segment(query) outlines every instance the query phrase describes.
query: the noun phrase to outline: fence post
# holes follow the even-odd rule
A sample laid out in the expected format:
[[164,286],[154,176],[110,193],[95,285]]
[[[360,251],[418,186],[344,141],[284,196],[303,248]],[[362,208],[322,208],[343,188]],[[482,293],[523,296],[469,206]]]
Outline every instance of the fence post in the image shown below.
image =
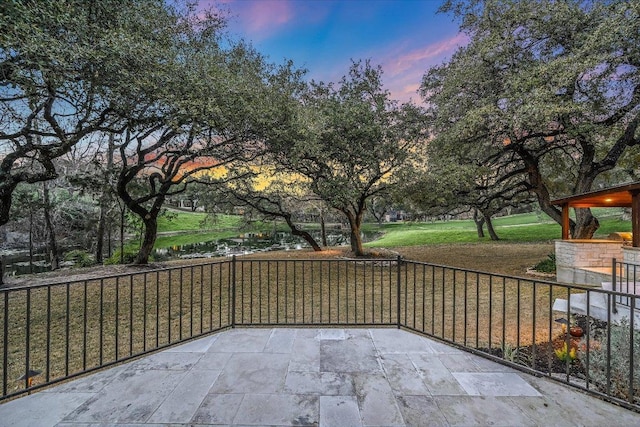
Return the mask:
[[235,329],[236,323],[236,256],[232,254],[231,267],[231,293],[230,297],[231,301],[231,327]]
[[402,259],[399,254],[397,257],[397,328],[400,329],[401,327],[401,265]]
[[[616,282],[617,280],[617,263],[616,258],[612,258],[612,289],[615,293],[617,290]],[[613,313],[617,313],[616,301],[617,297],[614,294],[612,304],[612,309]]]

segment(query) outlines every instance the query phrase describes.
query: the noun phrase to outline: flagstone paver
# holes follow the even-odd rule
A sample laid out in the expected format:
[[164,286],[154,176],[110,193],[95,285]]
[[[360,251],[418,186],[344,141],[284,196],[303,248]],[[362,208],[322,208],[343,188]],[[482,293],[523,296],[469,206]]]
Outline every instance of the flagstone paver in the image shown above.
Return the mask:
[[640,415],[544,378],[538,378],[406,331],[394,329],[244,329],[238,328],[189,342],[155,354],[8,402],[0,404],[0,426],[32,426],[47,427],[236,425],[251,426],[456,426],[513,425],[563,426],[640,425]]

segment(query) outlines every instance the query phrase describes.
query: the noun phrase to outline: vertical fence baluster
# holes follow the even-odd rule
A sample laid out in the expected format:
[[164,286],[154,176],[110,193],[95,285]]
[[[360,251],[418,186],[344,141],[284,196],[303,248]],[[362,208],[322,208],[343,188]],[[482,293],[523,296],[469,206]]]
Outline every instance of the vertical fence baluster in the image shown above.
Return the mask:
[[[382,267],[382,261],[378,264],[379,268],[379,273],[376,269],[376,263],[372,261],[371,264],[371,317],[371,324],[382,323],[382,319],[376,321],[377,314],[375,305],[377,300],[376,297],[376,288],[378,284],[377,277],[378,279],[378,272],[381,278],[383,272]],[[379,291],[382,292],[382,286],[380,286]]]
[[263,262],[262,261],[258,261],[258,291],[259,297],[258,295],[259,303],[259,323],[262,324],[263,313],[263,309],[262,304],[263,304],[262,291],[263,286],[262,279],[262,266]]
[[422,268],[422,272],[421,276],[422,282],[422,325],[421,332],[426,332],[426,304],[425,306],[426,300],[426,267],[423,263]]
[[87,282],[85,279],[83,289],[83,362],[82,360],[83,367],[83,371],[87,370],[86,369],[87,363]]
[[532,366],[535,371],[536,367],[536,360],[537,362],[536,351],[537,346],[536,343],[536,306],[537,308],[536,301],[537,301],[536,294],[536,282],[534,281],[532,285],[532,344]]
[[[332,263],[328,262],[327,275],[327,281],[328,303],[327,312],[328,316],[327,316],[329,325],[331,322],[332,324],[332,312],[331,307],[332,309],[331,298],[332,281],[331,278],[331,264]],[[322,266],[322,262],[321,260],[321,264]],[[355,278],[355,273],[354,276]]]
[[30,374],[29,375],[30,367],[30,344],[31,314],[31,288],[28,288],[26,294],[26,308],[25,331],[25,372],[24,376],[25,386],[24,388],[26,389],[30,388],[30,380],[29,382]]
[[232,256],[231,267],[230,287],[231,293],[231,326],[235,328],[236,324],[236,256],[234,255]]
[[[249,300],[250,308],[249,313],[250,319],[249,323],[253,325],[254,312],[253,295],[254,297],[253,278],[253,266],[254,262],[252,260],[250,261],[249,262],[249,270],[250,292],[250,296]],[[243,276],[244,278],[244,274],[243,272]],[[243,264],[244,266],[244,261]]]
[[203,323],[204,311],[204,288],[203,290],[204,284],[204,267],[202,264],[200,267],[200,300],[199,304],[200,312],[200,325],[199,334],[202,334],[204,325]]
[[179,329],[179,341],[181,341],[183,337],[183,282],[184,284],[183,275],[183,267],[179,267],[179,305],[178,309]]
[[3,396],[7,396],[8,380],[8,359],[9,337],[8,333],[9,329],[9,292],[5,290],[4,295],[4,305],[3,338]]
[[323,323],[323,312],[324,300],[323,295],[324,297],[323,288],[323,264],[321,259],[319,262],[320,267],[319,280],[320,284],[319,303],[319,323]]
[[66,299],[65,334],[65,376],[69,376],[69,368],[70,346],[70,284],[68,281],[66,284]]
[[445,311],[446,313],[445,307],[446,295],[445,297],[446,279],[446,270],[443,266],[442,269],[442,275],[441,310],[441,338],[445,340],[445,322],[446,324],[445,315]]
[[[615,293],[617,289],[617,265],[616,258],[612,258],[612,289]],[[612,308],[614,313],[617,313],[616,301],[617,297],[615,297],[613,301],[613,308]]]
[[[48,382],[50,381],[51,361],[51,285],[47,285],[47,295],[46,334],[46,349],[45,376],[45,381]],[[100,349],[102,352],[102,340],[100,340]],[[102,362],[102,358],[100,358],[100,365]],[[5,346],[7,344],[5,340]]]
[[476,273],[475,276],[476,277],[475,284],[476,309],[475,322],[475,348],[477,349],[479,346],[479,327],[480,305],[480,296],[479,292],[480,284],[480,277],[479,273]]
[[130,290],[129,297],[129,356],[133,355],[133,339],[134,331],[133,324],[134,326],[133,317],[133,306],[134,302],[133,285],[133,275],[129,275],[129,286]]
[[436,282],[435,275],[435,266],[430,266],[431,270],[431,335],[435,335],[435,291],[436,293],[435,286],[435,280]]
[[103,364],[104,348],[104,279],[100,279],[100,290],[99,303],[100,307],[99,324],[100,333],[99,338],[99,364],[101,365]]
[[516,348],[520,348],[521,328],[521,283],[520,279],[517,279],[517,300],[516,323],[517,327],[516,340]]
[[634,341],[635,329],[634,331],[636,298],[635,296],[629,297],[630,301],[629,331],[629,382],[628,401],[633,404],[634,400]]
[[171,343],[171,326],[172,321],[171,316],[171,303],[172,297],[171,299],[172,287],[172,270],[169,270],[168,275],[168,293],[167,297],[168,301],[167,316],[167,324],[168,332],[167,343]]
[[[215,329],[213,325],[213,320],[214,306],[213,299],[214,277],[214,265],[218,265],[217,264],[209,264],[209,279],[208,283],[209,291],[209,305],[208,309],[209,313],[209,324],[208,331],[211,331]],[[220,308],[222,304],[222,291],[220,286],[218,297],[219,303]],[[221,310],[219,310],[219,326],[221,326]],[[221,279],[221,270],[219,275]]]
[[492,347],[492,325],[493,319],[492,315],[493,305],[493,276],[489,275],[489,299],[488,328],[488,347],[491,351]]
[[156,303],[156,311],[155,315],[156,319],[156,337],[155,344],[157,348],[159,345],[159,341],[160,319],[160,311],[159,313],[160,305],[160,296],[159,271],[156,271],[156,293],[155,297]]
[[586,387],[588,391],[590,388],[590,361],[591,345],[590,341],[591,337],[591,330],[590,313],[591,299],[590,301],[591,292],[587,290],[586,295],[586,365],[585,363]]
[[193,321],[194,301],[193,303],[194,297],[194,288],[193,284],[194,280],[194,267],[190,265],[190,294],[189,298],[190,310],[189,309],[190,315],[190,332],[189,336],[193,338]]
[[465,346],[467,345],[468,325],[468,273],[466,270],[464,273],[464,315],[463,320],[464,324],[463,341]]
[[397,315],[397,328],[400,329],[401,327],[401,263],[402,261],[400,256],[398,256],[397,259]]
[[454,269],[452,272],[453,273],[452,288],[452,304],[451,302],[452,310],[452,341],[455,342],[456,340],[456,307],[457,303],[456,298],[456,274],[457,270]]
[[[549,302],[548,309],[549,307],[548,314],[549,319],[548,322],[548,332],[549,342],[551,342],[553,335],[553,298],[554,288],[551,284],[549,291]],[[548,357],[547,372],[549,376],[551,376],[552,370],[552,359]]]
[[[568,355],[570,351],[570,338],[569,340],[570,332],[570,323],[571,319],[570,314],[571,301],[570,303],[571,291],[571,287],[567,287],[567,303],[566,320],[567,320],[565,336],[564,337],[565,341],[564,344],[566,347],[567,352],[567,356],[565,359],[565,363],[566,381],[569,382],[570,376],[570,359]],[[519,327],[518,330],[519,333]]]
[[[502,358],[505,359],[506,345],[506,278],[503,277],[502,286]],[[551,323],[550,326],[551,328]]]
[[148,273],[144,272],[143,275],[143,308],[142,306],[143,312],[143,326],[142,330],[143,340],[143,352],[146,352],[147,348],[147,283],[147,279]]
[[284,293],[285,307],[285,324],[289,324],[289,311],[288,300],[289,300],[288,296],[289,286],[288,265],[288,261],[284,261],[284,283],[285,289]]
[[[607,396],[611,396],[611,310],[607,310],[607,340],[606,363],[606,392]],[[608,302],[607,306],[611,308],[612,300],[612,294],[607,294],[607,298]]]

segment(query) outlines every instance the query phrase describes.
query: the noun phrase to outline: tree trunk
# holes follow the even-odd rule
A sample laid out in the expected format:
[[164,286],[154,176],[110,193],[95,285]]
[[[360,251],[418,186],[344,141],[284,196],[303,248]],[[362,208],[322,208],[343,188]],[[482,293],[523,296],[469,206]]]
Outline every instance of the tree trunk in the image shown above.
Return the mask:
[[51,266],[51,270],[57,270],[59,267],[58,251],[55,232],[50,214],[50,201],[48,185],[47,181],[43,181],[43,204],[45,224],[47,232],[47,237],[48,241],[47,244]]
[[496,241],[501,240],[495,231],[495,230],[492,224],[491,215],[485,214],[483,212],[483,216],[485,220],[487,227],[488,232],[490,236],[491,240]]
[[125,211],[126,207],[122,206],[120,212],[120,264],[124,264],[124,237],[125,217]]
[[157,235],[157,216],[150,213],[143,219],[144,229],[142,243],[134,263],[140,265],[148,264],[149,258],[153,249]]
[[320,220],[321,232],[322,246],[326,247],[328,246],[327,242],[326,227],[325,221],[324,212],[322,209],[320,212]]
[[484,233],[484,229],[483,229],[485,221],[483,217],[480,214],[476,208],[474,211],[473,219],[476,226],[476,227],[478,238],[483,238],[485,237]]
[[350,229],[350,237],[351,249],[355,256],[363,256],[365,255],[363,247],[362,240],[360,233],[360,229],[362,218],[364,211],[362,210],[355,215],[350,212],[345,212],[349,221]]
[[95,258],[96,263],[101,264],[103,263],[103,248],[104,244],[105,224],[105,216],[106,204],[101,199],[100,207],[100,211],[98,224],[97,231],[96,241]]
[[303,230],[298,229],[291,219],[291,215],[285,215],[284,218],[290,229],[292,234],[293,235],[301,237],[312,247],[314,251],[318,252],[323,250],[321,248],[312,236],[307,232]]
[[34,263],[33,256],[34,258],[33,232],[33,211],[30,207],[29,222],[29,270],[32,275],[33,271]]
[[599,227],[599,222],[596,217],[593,216],[589,208],[576,208],[575,211],[576,217],[575,226],[572,232],[572,238],[577,239],[591,239]]
[[[103,255],[104,239],[106,223],[106,212],[108,208],[107,203],[108,205],[109,180],[107,176],[104,176],[105,182],[102,188],[102,192],[100,202],[100,213],[97,232],[97,236],[95,257],[96,263],[101,264],[103,263]],[[109,174],[113,166],[114,136],[111,132],[109,137],[106,170]]]

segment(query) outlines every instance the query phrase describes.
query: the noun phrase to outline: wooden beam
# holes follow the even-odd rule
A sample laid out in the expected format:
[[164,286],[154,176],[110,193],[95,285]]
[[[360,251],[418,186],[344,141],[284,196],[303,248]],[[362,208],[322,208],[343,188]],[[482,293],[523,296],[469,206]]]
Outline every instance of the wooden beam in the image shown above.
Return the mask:
[[570,204],[566,203],[562,205],[562,240],[569,240],[570,236],[570,232],[569,209],[569,205]]
[[640,191],[633,191],[632,194],[631,219],[632,225],[632,247],[640,247]]

